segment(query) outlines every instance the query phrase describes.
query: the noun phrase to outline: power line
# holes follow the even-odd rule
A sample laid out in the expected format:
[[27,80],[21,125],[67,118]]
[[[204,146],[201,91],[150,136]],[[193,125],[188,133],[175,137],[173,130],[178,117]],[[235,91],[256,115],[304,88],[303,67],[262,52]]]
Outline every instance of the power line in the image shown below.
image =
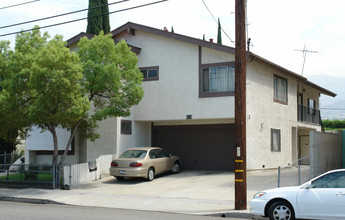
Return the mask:
[[1,6],[0,10],[3,9],[14,7],[22,5],[31,3],[36,2],[41,0],[34,0],[32,1],[26,2],[13,5],[2,7]]
[[[34,28],[20,31],[9,33],[0,35],[0,37],[12,35],[16,34],[30,31],[39,29],[43,29],[47,28],[61,25],[75,22],[87,19],[88,17],[84,18],[82,18],[69,21],[58,23],[50,25],[43,26],[38,28]],[[108,14],[118,13],[121,12],[134,9],[139,8],[156,4],[164,2],[169,0],[160,0],[162,1],[158,1],[145,4],[132,7],[119,10],[107,13]],[[100,17],[99,16],[107,15],[105,14],[100,14],[102,15],[96,15],[88,18]]]
[[345,109],[337,108],[320,108],[320,110],[334,110],[345,111]]
[[[218,22],[208,7],[204,1],[205,0],[202,0],[202,1],[204,5],[211,15],[216,23],[217,25],[218,23]],[[227,34],[221,26],[222,33],[223,32],[234,45],[235,43]]]
[[14,24],[3,26],[0,27],[0,29],[2,29],[15,26],[31,23],[35,22],[49,19],[63,16],[72,14],[77,13],[84,11],[86,11],[90,9],[93,9],[106,6],[107,5],[109,6],[110,5],[116,4],[128,1],[130,0],[121,0],[123,1],[113,2],[114,3],[105,4],[89,8],[85,9],[83,9],[66,13],[61,14],[48,17],[38,19],[24,22]]

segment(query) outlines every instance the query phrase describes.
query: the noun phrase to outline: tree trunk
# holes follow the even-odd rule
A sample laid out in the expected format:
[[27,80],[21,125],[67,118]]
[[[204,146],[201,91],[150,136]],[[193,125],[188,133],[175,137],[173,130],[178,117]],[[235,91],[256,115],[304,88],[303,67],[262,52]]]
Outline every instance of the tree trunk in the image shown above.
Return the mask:
[[51,124],[48,126],[53,136],[54,150],[53,158],[52,159],[52,163],[53,165],[57,165],[58,163],[58,140],[56,132],[55,127],[53,124]]
[[63,154],[60,160],[59,164],[61,167],[64,163],[67,156],[68,150],[69,150],[74,137],[78,129],[80,124],[83,120],[84,119],[80,119],[76,124],[73,129],[68,142],[65,149]]

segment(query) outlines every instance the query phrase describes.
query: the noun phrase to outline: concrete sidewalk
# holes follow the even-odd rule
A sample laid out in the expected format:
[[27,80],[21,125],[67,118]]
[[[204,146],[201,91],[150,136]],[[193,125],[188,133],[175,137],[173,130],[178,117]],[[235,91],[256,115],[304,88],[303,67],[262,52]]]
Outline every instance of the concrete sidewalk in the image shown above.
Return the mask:
[[[129,209],[178,213],[204,215],[218,215],[223,213],[227,216],[234,214],[240,214],[247,217],[249,216],[249,205],[247,210],[239,211],[234,210],[234,173],[228,172],[186,171],[177,174],[169,174],[157,177],[151,183],[142,179],[129,179],[119,182],[112,176],[107,176],[101,180],[72,187],[71,190],[26,188],[22,189],[0,188],[0,200],[11,200],[44,203],[58,203],[72,205],[113,208]],[[247,171],[247,195],[248,204],[256,192],[266,189],[277,187],[277,170]],[[281,186],[286,186],[297,185],[298,181],[298,171],[295,167],[281,170]],[[302,183],[309,179],[309,167],[302,167]]]

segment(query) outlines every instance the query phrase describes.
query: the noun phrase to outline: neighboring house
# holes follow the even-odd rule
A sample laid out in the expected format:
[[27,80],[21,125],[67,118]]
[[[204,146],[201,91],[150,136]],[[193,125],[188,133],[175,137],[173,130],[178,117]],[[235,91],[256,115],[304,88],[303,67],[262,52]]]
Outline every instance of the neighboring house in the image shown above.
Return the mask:
[[[213,170],[224,170],[233,171],[235,154],[234,143],[234,104],[235,85],[234,48],[205,41],[133,23],[127,23],[111,32],[116,43],[124,38],[139,58],[138,64],[144,76],[143,86],[145,95],[139,105],[131,107],[131,117],[109,119],[102,122],[99,129],[101,137],[93,143],[76,137],[67,163],[74,163],[90,161],[103,154],[120,154],[129,147],[148,146],[159,146],[174,154],[181,156],[184,169]],[[319,99],[321,93],[333,97],[337,95],[309,81],[304,77],[281,67],[248,51],[247,56],[247,110],[247,169],[275,168],[283,166],[309,154],[309,130],[321,130],[320,122]],[[52,138],[34,131],[27,141],[26,149],[30,162],[43,163],[51,163],[51,156],[41,154],[52,154]],[[84,36],[93,37],[83,32],[67,41],[69,49],[76,52],[79,39]],[[67,132],[61,131],[61,138]]]

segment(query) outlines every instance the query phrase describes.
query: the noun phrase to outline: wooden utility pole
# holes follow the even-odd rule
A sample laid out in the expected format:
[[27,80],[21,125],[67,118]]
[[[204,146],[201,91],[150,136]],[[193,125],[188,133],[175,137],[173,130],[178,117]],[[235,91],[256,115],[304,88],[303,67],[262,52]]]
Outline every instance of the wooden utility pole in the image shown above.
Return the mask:
[[243,210],[247,209],[247,191],[246,168],[246,28],[246,14],[246,0],[235,0],[235,47],[235,152],[235,210]]

